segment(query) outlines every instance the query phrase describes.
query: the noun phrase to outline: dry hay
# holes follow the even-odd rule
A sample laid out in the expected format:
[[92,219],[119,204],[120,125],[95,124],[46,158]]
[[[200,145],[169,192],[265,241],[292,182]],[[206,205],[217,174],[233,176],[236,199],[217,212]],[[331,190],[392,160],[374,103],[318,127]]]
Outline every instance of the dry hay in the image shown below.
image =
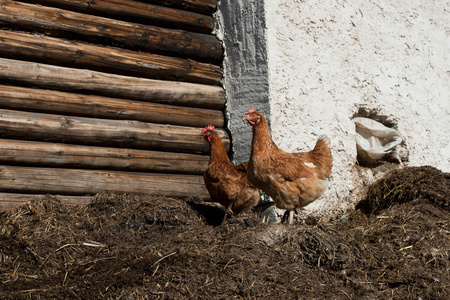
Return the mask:
[[[306,299],[446,299],[450,293],[449,258],[450,243],[448,197],[435,202],[422,196],[406,200],[401,197],[376,213],[364,214],[358,210],[330,223],[288,226],[283,224],[261,224],[255,216],[240,216],[231,218],[223,225],[219,225],[224,211],[215,206],[188,200],[171,199],[160,197],[101,193],[87,206],[69,207],[52,197],[34,201],[0,217],[0,299],[228,299],[232,298],[251,299],[295,298]],[[448,195],[448,186],[443,186],[442,195]],[[417,170],[405,168],[405,172],[418,174]],[[395,178],[411,176],[398,174]],[[382,186],[390,185],[385,181]]]

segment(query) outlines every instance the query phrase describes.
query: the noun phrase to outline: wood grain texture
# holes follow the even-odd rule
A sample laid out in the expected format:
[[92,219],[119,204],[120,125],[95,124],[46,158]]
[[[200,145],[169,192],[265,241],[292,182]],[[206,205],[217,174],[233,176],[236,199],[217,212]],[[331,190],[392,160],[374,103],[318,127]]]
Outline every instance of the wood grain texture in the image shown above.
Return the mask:
[[51,196],[43,194],[31,194],[9,193],[0,193],[0,212],[5,212],[17,207],[25,204],[30,201],[44,198],[49,197],[54,197],[64,203],[68,205],[85,205],[90,203],[93,197],[91,196],[75,196],[59,195]]
[[10,59],[0,58],[0,79],[4,82],[11,82],[15,84],[23,84],[34,87],[60,90],[65,91],[86,93],[119,98],[138,100],[165,104],[217,109],[224,109],[225,101],[224,90],[218,86],[181,82],[148,79],[125,76],[92,71],[60,67],[43,64],[19,61]]
[[224,117],[221,111],[215,110],[185,107],[130,100],[118,99],[99,96],[86,95],[48,90],[36,89],[4,85],[0,85],[0,108],[16,110],[30,111],[99,118],[104,118],[122,120],[134,120],[152,123],[178,125],[192,127],[202,127],[210,123],[218,128],[224,127]]
[[211,33],[214,27],[214,22],[212,17],[193,12],[165,7],[136,1],[126,0],[31,0],[21,0],[24,2],[39,4],[46,6],[51,6],[79,12],[96,15],[138,23],[150,25],[155,25],[160,27],[181,29],[190,31],[206,33]]
[[138,0],[146,3],[152,3],[157,5],[161,5],[171,7],[185,10],[189,10],[208,15],[210,15],[216,11],[219,0]]
[[47,167],[58,167],[135,171],[159,172],[202,175],[208,164],[209,160],[209,155],[199,155],[180,153],[142,150],[122,148],[98,147],[34,141],[0,139],[0,163],[7,164]]
[[8,58],[27,60],[55,65],[89,69],[92,70],[131,76],[157,79],[181,81],[217,85],[221,83],[222,72],[219,66],[178,58],[142,52],[138,52],[125,49],[101,46],[49,37],[42,35],[36,35],[4,30],[0,30],[0,56]]
[[222,58],[223,50],[220,42],[215,36],[210,34],[194,33],[186,31],[139,24],[95,16],[54,8],[7,0],[0,0],[0,24],[18,29],[29,30],[46,33],[51,35],[73,39],[90,41],[96,43],[116,44],[122,47],[175,56],[219,64]]
[[[203,139],[200,128],[156,124],[143,122],[88,118],[25,112],[0,109],[0,137],[11,139],[19,139],[89,145],[132,148],[151,150],[196,153],[208,153],[209,145]],[[230,145],[226,131],[218,130],[228,150]]]
[[0,191],[9,193],[40,194],[81,195],[93,194],[105,191],[123,193],[123,192],[134,193],[158,195],[163,195],[171,197],[187,197],[191,196],[203,199],[209,199],[209,195],[203,182],[203,177],[199,175],[189,175],[167,174],[109,171],[97,170],[88,170],[53,168],[38,168],[14,166],[2,166],[0,168]]

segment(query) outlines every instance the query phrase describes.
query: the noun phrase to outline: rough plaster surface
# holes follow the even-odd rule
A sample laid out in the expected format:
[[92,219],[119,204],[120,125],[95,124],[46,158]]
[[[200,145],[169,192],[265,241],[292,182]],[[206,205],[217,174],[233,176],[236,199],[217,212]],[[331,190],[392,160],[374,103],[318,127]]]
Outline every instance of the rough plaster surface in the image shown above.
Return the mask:
[[[240,148],[250,136],[238,134],[251,130],[239,123],[245,109],[242,104],[255,103],[256,107],[263,105],[265,115],[270,118],[273,139],[283,150],[293,152],[311,150],[319,134],[327,134],[331,138],[334,165],[329,187],[324,196],[306,208],[305,212],[313,214],[339,213],[354,205],[364,185],[378,178],[370,169],[360,171],[356,167],[355,127],[351,119],[361,108],[381,115],[404,136],[409,155],[406,166],[432,165],[445,172],[450,171],[450,103],[449,99],[450,81],[450,17],[448,1],[388,0],[267,0],[243,1],[226,5],[229,14],[222,14],[233,30],[225,26],[223,31],[231,36],[224,38],[225,55],[225,87],[227,94],[229,112],[236,110],[236,115],[229,113],[231,133],[237,160],[246,160],[248,156],[248,147]],[[242,46],[241,41],[253,40],[256,33],[259,46]],[[263,29],[251,27],[266,24],[266,43],[260,40]],[[268,84],[268,97],[254,95],[267,88]],[[256,68],[258,63],[265,63],[267,71]],[[267,76],[267,83],[262,79],[251,76]],[[254,59],[256,55],[261,57],[257,64]],[[247,7],[259,7],[253,11]],[[229,41],[235,40],[239,47]],[[251,49],[258,54],[250,54]]]
[[226,108],[227,125],[232,137],[232,158],[235,163],[240,163],[248,160],[251,147],[251,128],[241,120],[250,106],[255,106],[266,115],[270,115],[268,73],[268,65],[265,26],[264,8],[263,1],[235,0],[231,1],[223,0],[219,4],[216,18],[218,25],[217,35],[222,42],[224,47],[225,56],[223,64],[224,76],[222,83],[226,92],[227,103]]

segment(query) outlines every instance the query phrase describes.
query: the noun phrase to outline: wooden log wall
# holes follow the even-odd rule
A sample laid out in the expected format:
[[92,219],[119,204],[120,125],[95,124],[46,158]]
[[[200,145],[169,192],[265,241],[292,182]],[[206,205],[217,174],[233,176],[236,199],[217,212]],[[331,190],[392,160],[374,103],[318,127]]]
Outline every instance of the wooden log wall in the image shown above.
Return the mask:
[[209,160],[209,150],[201,135],[201,129],[208,124],[215,125],[228,150],[231,142],[224,128],[225,95],[221,83],[222,46],[213,33],[214,23],[212,16],[216,9],[218,0],[134,1],[130,0],[0,0],[0,210],[7,209],[36,197],[48,194],[60,195],[61,199],[71,204],[86,203],[89,196],[102,191],[143,193],[179,197],[195,196],[208,200],[209,196],[204,186],[202,175]]

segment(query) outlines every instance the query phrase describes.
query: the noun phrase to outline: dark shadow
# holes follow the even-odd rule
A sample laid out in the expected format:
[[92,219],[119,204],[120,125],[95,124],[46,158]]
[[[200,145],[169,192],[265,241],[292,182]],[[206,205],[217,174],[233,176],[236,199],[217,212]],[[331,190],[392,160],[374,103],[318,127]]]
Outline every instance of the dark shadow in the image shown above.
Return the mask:
[[215,226],[220,226],[224,217],[224,210],[218,207],[202,203],[197,203],[193,201],[188,201],[188,205],[202,217],[208,225]]

